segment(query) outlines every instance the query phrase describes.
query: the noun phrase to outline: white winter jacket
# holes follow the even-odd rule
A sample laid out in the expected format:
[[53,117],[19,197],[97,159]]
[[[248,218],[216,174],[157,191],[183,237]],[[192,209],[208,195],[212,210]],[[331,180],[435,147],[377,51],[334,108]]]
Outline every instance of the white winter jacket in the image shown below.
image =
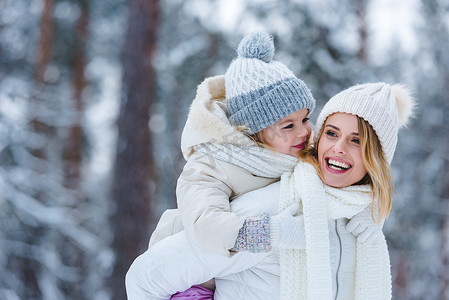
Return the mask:
[[[254,300],[269,300],[280,299],[280,279],[279,254],[277,249],[264,253],[257,253],[241,252],[229,257],[224,256],[195,247],[188,240],[183,231],[158,243],[136,259],[127,275],[127,287],[128,299],[169,299],[171,295],[188,288],[192,285],[204,282],[211,278],[215,278],[216,282],[215,300],[233,300],[237,299]],[[340,219],[329,223],[332,274],[334,299],[348,300],[353,299],[353,293],[355,258],[355,238],[345,230],[346,219]],[[266,187],[247,193],[236,199],[231,204],[232,211],[242,216],[254,216],[262,213],[277,214],[278,210],[280,183],[276,182]]]
[[181,145],[182,152],[187,162],[178,180],[176,193],[179,210],[175,209],[168,210],[162,215],[158,224],[150,239],[150,248],[159,241],[184,229],[192,242],[197,246],[226,256],[230,255],[228,250],[234,246],[239,230],[243,225],[245,218],[230,212],[230,202],[235,198],[248,192],[265,186],[279,180],[280,175],[275,178],[268,178],[256,176],[243,168],[214,158],[208,155],[194,151],[194,147],[203,143],[211,142],[217,144],[229,144],[241,146],[256,146],[253,141],[230,124],[226,114],[225,87],[224,76],[217,76],[205,79],[198,87],[196,97],[192,102],[187,121],[182,134]]

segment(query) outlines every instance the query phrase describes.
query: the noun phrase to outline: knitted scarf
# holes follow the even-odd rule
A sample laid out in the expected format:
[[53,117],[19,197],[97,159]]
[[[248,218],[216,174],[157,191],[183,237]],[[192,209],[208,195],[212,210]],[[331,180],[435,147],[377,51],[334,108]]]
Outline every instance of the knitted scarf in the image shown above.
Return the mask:
[[[281,283],[281,300],[303,299],[320,300],[332,299],[332,279],[330,257],[330,249],[328,219],[351,218],[356,214],[360,212],[371,203],[372,194],[369,186],[353,186],[337,189],[324,185],[312,165],[300,161],[292,173],[286,173],[281,178],[281,190],[279,204],[279,211],[283,211],[289,204],[299,201],[302,206],[304,217],[306,246],[306,250],[280,249]],[[354,300],[378,300],[391,299],[391,281],[389,255],[385,239],[383,235],[372,242],[356,243],[356,263]]]
[[298,162],[297,158],[254,145],[254,146],[226,144],[203,143],[195,146],[194,150],[208,155],[221,161],[223,161],[237,166],[243,168],[256,176],[268,178],[280,178],[282,174],[292,171]]

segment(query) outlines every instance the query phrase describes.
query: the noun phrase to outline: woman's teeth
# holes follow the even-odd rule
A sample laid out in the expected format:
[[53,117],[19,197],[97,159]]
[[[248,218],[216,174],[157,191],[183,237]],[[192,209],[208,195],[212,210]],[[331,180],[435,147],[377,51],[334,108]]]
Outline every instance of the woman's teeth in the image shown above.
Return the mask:
[[342,170],[346,170],[350,168],[351,167],[350,165],[343,162],[330,159],[329,158],[328,163],[329,167],[332,169],[340,171]]

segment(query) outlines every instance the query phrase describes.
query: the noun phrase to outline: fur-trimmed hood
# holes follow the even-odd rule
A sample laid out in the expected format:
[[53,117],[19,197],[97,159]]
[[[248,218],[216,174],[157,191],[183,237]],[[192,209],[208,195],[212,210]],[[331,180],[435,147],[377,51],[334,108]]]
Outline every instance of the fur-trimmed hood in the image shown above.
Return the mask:
[[194,152],[193,147],[202,143],[211,142],[217,144],[250,145],[256,144],[251,139],[231,125],[227,115],[226,102],[225,79],[224,74],[206,79],[197,87],[197,94],[190,107],[188,118],[182,133],[181,142],[181,148],[184,158],[187,160]]

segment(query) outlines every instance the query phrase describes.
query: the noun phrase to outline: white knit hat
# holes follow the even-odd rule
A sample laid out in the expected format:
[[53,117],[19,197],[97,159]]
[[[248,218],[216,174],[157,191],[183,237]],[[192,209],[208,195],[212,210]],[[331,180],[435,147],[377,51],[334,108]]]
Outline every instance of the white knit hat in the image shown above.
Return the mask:
[[228,116],[232,125],[237,126],[243,125],[247,127],[249,133],[256,133],[285,117],[299,110],[307,108],[311,114],[315,105],[315,100],[306,84],[295,76],[284,64],[272,60],[275,52],[272,36],[265,32],[255,32],[244,37],[237,48],[238,57],[230,64],[225,76],[226,95]]
[[349,88],[339,93],[330,99],[323,108],[318,117],[315,129],[315,134],[318,134],[328,116],[337,112],[347,113],[359,116],[368,122],[373,128],[379,139],[386,158],[391,163],[396,147],[398,136],[398,130],[402,127],[407,125],[413,113],[415,102],[411,95],[410,91],[403,85],[391,85],[380,82],[357,85]]

